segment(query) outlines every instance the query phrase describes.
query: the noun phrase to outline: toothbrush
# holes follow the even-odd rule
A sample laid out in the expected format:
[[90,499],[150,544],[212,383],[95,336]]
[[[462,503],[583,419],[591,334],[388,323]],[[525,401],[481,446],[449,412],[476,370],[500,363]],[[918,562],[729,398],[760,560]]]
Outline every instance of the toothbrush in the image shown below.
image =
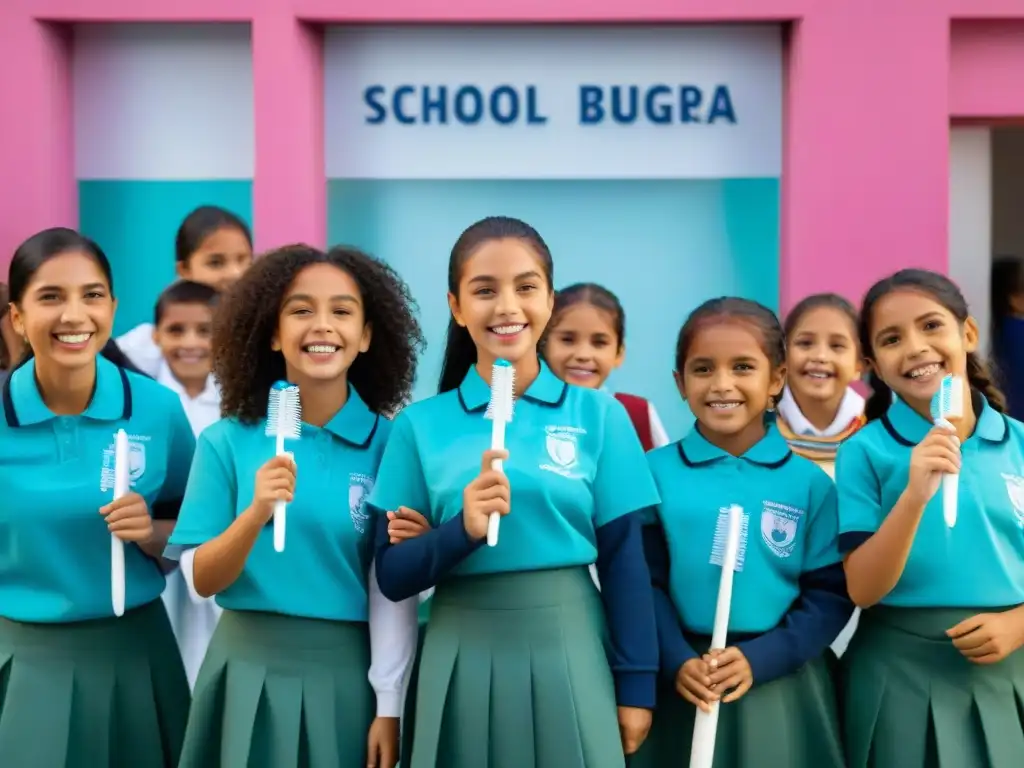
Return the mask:
[[[955,431],[955,423],[964,417],[963,381],[961,377],[947,374],[940,383],[939,389],[933,397],[931,404],[931,413],[935,426],[942,426]],[[952,528],[956,525],[958,510],[958,474],[944,474],[942,480],[942,494],[943,514],[947,527]]]
[[[125,609],[126,583],[124,543],[116,534],[111,534],[111,596],[114,614],[118,617],[123,616]],[[114,480],[113,497],[115,501],[126,495],[130,490],[130,474],[129,443],[126,431],[120,428],[115,435]]]
[[[301,408],[298,388],[285,381],[278,381],[272,387],[269,394],[267,414],[266,435],[275,438],[276,443],[275,452],[277,456],[289,455],[285,448],[285,440],[298,440],[301,433]],[[286,502],[282,500],[275,501],[273,517],[274,525],[274,548],[276,552],[283,552],[285,545],[286,517]]]
[[[500,359],[495,362],[492,370],[490,399],[485,417],[492,420],[491,450],[504,450],[506,424],[512,420],[514,393],[514,378],[515,370],[511,363],[505,360]],[[497,545],[501,515],[494,511],[488,517],[487,540],[488,546],[493,547]],[[503,472],[503,461],[495,459],[492,463],[492,470]]]
[[[711,563],[722,566],[711,644],[711,649],[724,649],[726,643],[731,604],[734,572],[742,567],[745,551],[747,519],[741,507],[733,505],[720,513]],[[712,768],[713,764],[720,706],[718,700],[709,703],[709,711],[697,710],[691,747],[690,768]]]

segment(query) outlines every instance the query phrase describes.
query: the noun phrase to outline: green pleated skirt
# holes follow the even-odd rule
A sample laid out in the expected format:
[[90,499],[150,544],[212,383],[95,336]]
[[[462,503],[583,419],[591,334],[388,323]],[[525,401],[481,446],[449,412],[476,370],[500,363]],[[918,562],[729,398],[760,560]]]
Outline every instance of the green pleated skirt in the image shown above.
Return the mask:
[[410,764],[415,726],[416,702],[418,687],[419,672],[426,632],[426,623],[423,619],[423,612],[421,611],[421,620],[419,624],[417,648],[406,686],[404,706],[401,722],[401,733],[400,766],[404,767]]
[[878,606],[862,612],[859,627],[842,659],[844,727],[849,768],[1021,768],[1024,764],[1024,651],[1020,650],[995,665],[977,665],[962,657],[945,633],[949,628],[974,615],[1002,609],[924,609]]
[[613,681],[603,643],[605,620],[599,596],[586,568],[577,568],[457,578],[439,585],[434,595],[420,663],[411,768],[623,768],[624,760],[619,737]]
[[[756,685],[737,701],[721,704],[715,742],[714,768],[845,768],[834,678],[836,659],[828,649],[824,655],[807,663],[794,673],[762,685]],[[659,679],[658,699],[651,730],[647,739],[630,762],[630,768],[688,768],[697,708],[678,695],[673,684]],[[696,652],[703,653],[710,647],[710,637],[688,636],[688,640]]]
[[119,617],[62,624],[19,623],[0,618],[0,767],[20,768],[177,768],[191,696],[179,652],[163,603],[159,599]]
[[317,620],[257,612],[224,611],[213,636],[195,686],[180,768],[364,768],[367,763],[367,735],[375,713],[375,697],[367,677],[370,661],[369,631],[366,623]]

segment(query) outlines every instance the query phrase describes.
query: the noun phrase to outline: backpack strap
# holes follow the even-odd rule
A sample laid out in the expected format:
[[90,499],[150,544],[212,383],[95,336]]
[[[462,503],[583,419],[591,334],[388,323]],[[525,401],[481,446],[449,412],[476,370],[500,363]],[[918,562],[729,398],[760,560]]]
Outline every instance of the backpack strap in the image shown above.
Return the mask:
[[617,392],[614,396],[625,408],[636,430],[645,451],[650,451],[653,447],[653,439],[650,418],[649,404],[647,400],[638,396]]

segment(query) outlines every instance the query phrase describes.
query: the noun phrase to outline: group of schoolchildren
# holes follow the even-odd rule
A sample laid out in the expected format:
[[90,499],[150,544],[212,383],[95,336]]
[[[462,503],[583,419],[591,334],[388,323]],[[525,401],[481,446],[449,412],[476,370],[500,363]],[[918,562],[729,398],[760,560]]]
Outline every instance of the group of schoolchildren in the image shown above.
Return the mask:
[[[747,298],[712,298],[688,314],[667,368],[697,423],[671,444],[653,406],[640,396],[608,393],[604,383],[625,358],[625,312],[612,292],[591,283],[555,290],[553,256],[539,233],[521,220],[492,216],[465,229],[451,251],[448,273],[449,326],[437,396],[409,404],[423,338],[409,288],[388,265],[351,247],[288,246],[254,258],[247,226],[227,211],[204,206],[185,219],[177,238],[178,281],[158,299],[153,322],[111,342],[116,277],[99,245],[71,229],[43,230],[13,254],[0,328],[5,376],[0,446],[0,765],[47,768],[357,768],[654,768],[688,766],[697,712],[718,708],[714,768],[1019,768],[1024,762],[1024,439],[979,351],[979,330],[958,287],[939,273],[904,269],[873,285],[859,311],[835,294],[806,297],[784,319]],[[724,530],[733,506],[743,511],[726,647],[712,647]],[[302,425],[282,455],[267,432],[268,394],[282,380],[299,387]],[[491,371],[499,360],[515,369],[515,405],[502,450],[491,449]],[[963,380],[964,414],[951,426],[933,423],[931,401],[947,373]],[[125,543],[126,611],[117,617],[111,606],[111,537]],[[131,491],[113,498],[114,433],[129,433]],[[944,521],[940,486],[951,474],[959,476],[958,521]],[[285,502],[286,544],[275,547],[274,518]],[[497,543],[488,542],[489,521],[500,516]],[[851,385],[868,373],[867,401]]]

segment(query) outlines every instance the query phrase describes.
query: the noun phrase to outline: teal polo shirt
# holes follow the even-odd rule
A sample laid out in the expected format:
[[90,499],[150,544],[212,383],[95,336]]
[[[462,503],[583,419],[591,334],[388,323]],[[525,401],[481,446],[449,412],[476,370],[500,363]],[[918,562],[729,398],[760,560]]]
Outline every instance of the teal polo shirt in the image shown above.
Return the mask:
[[[367,510],[366,501],[375,484],[379,464],[392,424],[370,410],[353,387],[343,408],[322,428],[303,423],[300,439],[287,442],[297,466],[295,495],[288,507],[285,551],[274,551],[272,521],[261,531],[237,580],[216,596],[216,603],[227,610],[268,612],[301,617],[347,621],[368,621],[367,579],[376,525]],[[168,556],[180,556],[181,548],[194,548],[222,534],[253,502],[256,472],[275,455],[275,439],[265,434],[266,419],[250,425],[228,417],[208,427],[200,436],[180,516],[169,543]]]
[[[178,396],[153,380],[125,370],[97,356],[95,392],[83,413],[77,416],[56,416],[44,404],[36,383],[34,358],[12,372],[3,387],[3,419],[0,423],[0,486],[5,490],[0,505],[0,617],[27,622],[71,622],[113,616],[110,581],[110,532],[98,510],[113,500],[114,444],[116,432],[123,427],[129,436],[131,489],[143,497],[155,519],[175,519],[183,494],[195,445],[193,435]],[[125,543],[126,610],[157,600],[166,585],[160,566],[135,544]]]
[[[944,522],[941,490],[927,503],[903,572],[895,587],[881,600],[882,604],[903,607],[1002,607],[1024,603],[1024,425],[995,411],[981,394],[974,391],[972,400],[977,418],[976,430],[962,445],[957,524],[951,529]],[[900,399],[896,399],[882,417],[868,424],[843,445],[837,456],[836,481],[838,487],[841,545],[847,552],[875,533],[907,486],[911,451],[934,426]]]
[[728,508],[738,504],[744,512],[737,572],[734,577],[729,632],[760,634],[776,627],[801,593],[800,575],[840,562],[836,494],[833,482],[815,463],[793,453],[774,425],[769,427],[765,436],[741,456],[734,456],[710,444],[695,427],[683,440],[648,453],[648,460],[662,500],[656,511],[668,544],[670,595],[684,627],[695,634],[712,634],[721,572],[720,564],[728,529]]
[[[596,529],[618,518],[657,503],[658,496],[636,433],[623,406],[607,393],[562,383],[542,362],[539,374],[515,404],[513,418],[506,428],[506,447],[510,458],[503,464],[512,492],[510,514],[502,519],[498,546],[478,548],[452,570],[457,575],[548,569],[591,564],[597,559]],[[397,418],[369,504],[380,513],[405,506],[423,513],[435,528],[461,513],[464,488],[480,473],[482,454],[490,447],[491,423],[485,416],[491,388],[473,366],[456,389],[405,407]]]

